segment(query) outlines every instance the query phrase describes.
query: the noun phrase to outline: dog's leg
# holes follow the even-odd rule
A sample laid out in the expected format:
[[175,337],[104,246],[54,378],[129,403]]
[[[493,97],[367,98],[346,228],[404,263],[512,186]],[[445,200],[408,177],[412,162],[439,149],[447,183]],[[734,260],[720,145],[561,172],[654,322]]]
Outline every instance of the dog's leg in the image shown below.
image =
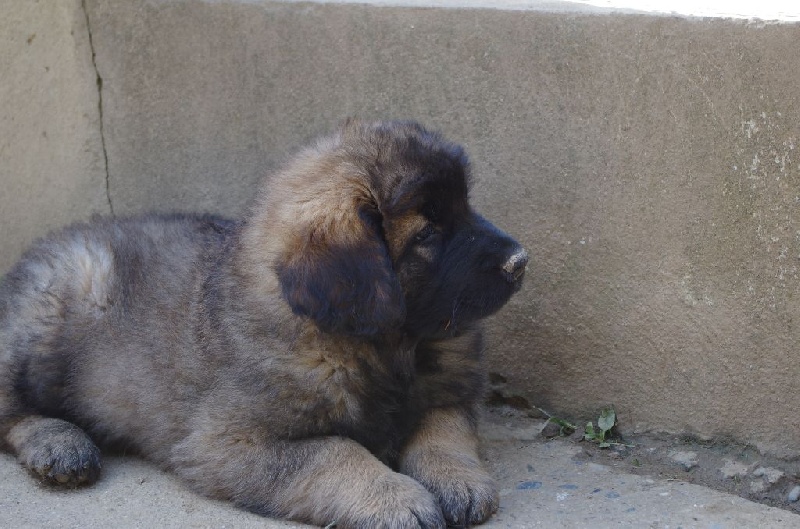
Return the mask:
[[196,432],[175,448],[173,464],[177,473],[206,495],[229,499],[241,506],[264,515],[271,515],[324,526],[334,523],[338,529],[444,529],[445,522],[435,498],[421,485],[409,477],[392,471],[356,442],[336,436],[296,441],[262,441],[249,436],[237,436],[228,431],[228,435],[218,437]]
[[100,451],[83,430],[68,422],[60,419],[37,416],[27,416],[15,422],[6,435],[5,440],[17,457],[18,461],[44,482],[49,484],[72,487],[92,483],[98,478],[101,466]]
[[458,527],[465,527],[485,521],[498,509],[499,499],[496,485],[482,464],[478,452],[478,442],[474,423],[462,409],[455,407],[431,409],[401,453],[400,471],[420,482],[437,497],[448,524]]

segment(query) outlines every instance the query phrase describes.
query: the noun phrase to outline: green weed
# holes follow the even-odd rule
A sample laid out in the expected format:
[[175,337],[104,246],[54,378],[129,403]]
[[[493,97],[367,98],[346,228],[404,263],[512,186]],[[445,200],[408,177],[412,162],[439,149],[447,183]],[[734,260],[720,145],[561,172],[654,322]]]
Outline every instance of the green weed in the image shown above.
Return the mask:
[[628,445],[610,440],[611,431],[614,427],[616,423],[616,415],[613,408],[609,407],[602,410],[597,422],[597,429],[592,422],[588,422],[584,431],[584,440],[592,442],[597,442],[600,448],[608,448],[612,446],[619,446],[632,447],[632,445]]

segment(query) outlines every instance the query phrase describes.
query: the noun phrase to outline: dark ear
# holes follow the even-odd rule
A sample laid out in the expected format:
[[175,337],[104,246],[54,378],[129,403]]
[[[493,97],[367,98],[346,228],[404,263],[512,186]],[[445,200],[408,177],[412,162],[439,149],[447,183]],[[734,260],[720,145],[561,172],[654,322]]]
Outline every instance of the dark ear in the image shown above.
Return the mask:
[[330,205],[323,209],[332,215],[329,219],[323,211],[312,225],[301,230],[300,238],[285,257],[278,271],[284,297],[295,313],[313,319],[323,331],[366,337],[372,337],[401,328],[405,318],[405,304],[401,288],[382,236],[381,218],[375,206],[363,203],[353,206],[343,219],[341,205]]

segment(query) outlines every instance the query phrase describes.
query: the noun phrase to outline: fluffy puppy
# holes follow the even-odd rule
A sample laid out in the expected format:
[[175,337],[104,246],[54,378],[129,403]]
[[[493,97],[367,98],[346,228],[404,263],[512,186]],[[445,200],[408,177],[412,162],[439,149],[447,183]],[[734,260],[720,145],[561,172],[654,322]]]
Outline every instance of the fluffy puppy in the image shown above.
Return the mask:
[[226,499],[264,515],[344,528],[437,528],[472,525],[486,520],[498,507],[497,488],[479,460],[474,421],[483,390],[482,345],[478,321],[499,309],[520,286],[528,258],[525,250],[469,207],[468,160],[462,148],[412,122],[348,122],[332,135],[317,142],[266,181],[248,215],[240,222],[209,216],[181,215],[96,220],[68,228],[35,244],[0,284],[0,440],[34,475],[51,484],[74,486],[93,482],[101,471],[99,444],[130,448],[178,475],[204,495]]

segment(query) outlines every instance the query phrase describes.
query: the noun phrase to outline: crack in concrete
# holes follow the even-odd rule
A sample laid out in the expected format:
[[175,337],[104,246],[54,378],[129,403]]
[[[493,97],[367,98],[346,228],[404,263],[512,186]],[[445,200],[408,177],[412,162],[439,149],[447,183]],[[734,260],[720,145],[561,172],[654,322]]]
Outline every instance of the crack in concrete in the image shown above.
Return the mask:
[[99,72],[89,15],[86,3],[86,0],[81,0],[81,5],[85,18],[92,61],[96,77],[96,83],[98,95],[99,128],[104,164],[106,195],[108,205],[111,216],[115,216],[111,193],[108,155],[105,136],[104,125],[103,88],[103,80]]

